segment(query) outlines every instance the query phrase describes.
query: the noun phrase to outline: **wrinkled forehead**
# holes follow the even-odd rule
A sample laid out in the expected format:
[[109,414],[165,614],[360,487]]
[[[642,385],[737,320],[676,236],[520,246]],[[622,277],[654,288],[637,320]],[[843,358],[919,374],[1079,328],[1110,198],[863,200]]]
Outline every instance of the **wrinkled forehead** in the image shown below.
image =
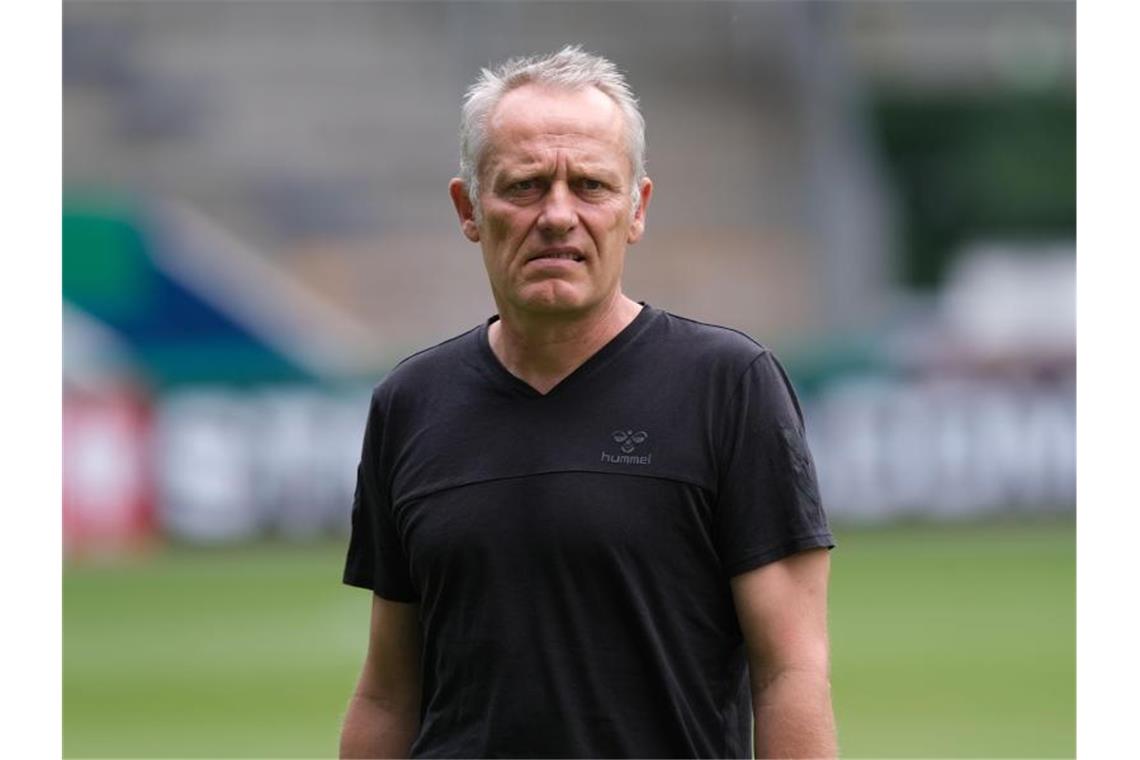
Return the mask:
[[548,85],[526,84],[509,91],[502,96],[489,115],[488,122],[488,134],[521,125],[533,126],[569,124],[600,133],[624,133],[624,117],[618,104],[609,96],[596,87],[592,86],[570,89]]
[[500,100],[488,117],[484,155],[481,164],[505,155],[534,158],[545,149],[572,146],[586,153],[593,153],[597,161],[630,159],[625,119],[621,109],[609,96],[593,86],[572,90],[528,84],[510,91]]

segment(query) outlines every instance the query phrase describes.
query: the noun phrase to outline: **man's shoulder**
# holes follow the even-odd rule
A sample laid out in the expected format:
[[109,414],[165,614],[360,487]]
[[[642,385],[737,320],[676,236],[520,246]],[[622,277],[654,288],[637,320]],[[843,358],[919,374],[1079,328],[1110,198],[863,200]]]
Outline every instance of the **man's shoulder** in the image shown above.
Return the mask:
[[678,315],[663,310],[666,341],[671,352],[681,352],[675,355],[684,357],[686,361],[702,360],[714,363],[745,367],[762,355],[770,353],[768,347],[744,332],[737,329]]
[[462,333],[411,354],[399,361],[374,388],[373,396],[386,396],[398,391],[425,390],[435,385],[453,381],[458,373],[472,366],[480,325]]

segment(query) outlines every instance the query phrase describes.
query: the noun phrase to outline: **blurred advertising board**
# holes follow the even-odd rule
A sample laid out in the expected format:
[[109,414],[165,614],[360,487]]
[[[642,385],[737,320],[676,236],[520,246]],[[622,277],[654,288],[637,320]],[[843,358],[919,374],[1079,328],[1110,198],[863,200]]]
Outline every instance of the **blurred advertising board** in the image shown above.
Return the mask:
[[65,551],[70,555],[115,553],[140,550],[149,546],[156,530],[154,478],[151,456],[151,408],[145,396],[128,386],[123,385],[94,392],[69,392],[65,395],[63,409],[63,532]]
[[[122,393],[65,399],[65,539],[70,553],[98,546],[131,546],[157,532],[176,541],[203,544],[238,542],[272,536],[301,541],[342,535],[347,531],[368,397],[367,389],[341,390],[299,385],[240,388],[223,386],[186,387],[156,396],[151,409],[138,396]],[[804,399],[805,416],[826,506],[834,520],[944,519],[1069,511],[1075,500],[1075,389],[1070,380],[1021,384],[1006,380],[904,380],[870,376],[835,380]]]
[[164,531],[176,539],[198,543],[230,542],[272,535],[301,541],[345,532],[348,526],[368,399],[367,391],[343,392],[300,386],[241,390],[222,387],[194,387],[166,393],[157,401],[153,445],[159,521]]
[[873,376],[845,379],[829,385],[805,405],[809,441],[816,460],[825,505],[833,517],[866,520],[901,518],[961,518],[1005,514],[1071,511],[1075,503],[1076,475],[1075,385],[1071,378],[1046,381],[958,379],[895,379]]

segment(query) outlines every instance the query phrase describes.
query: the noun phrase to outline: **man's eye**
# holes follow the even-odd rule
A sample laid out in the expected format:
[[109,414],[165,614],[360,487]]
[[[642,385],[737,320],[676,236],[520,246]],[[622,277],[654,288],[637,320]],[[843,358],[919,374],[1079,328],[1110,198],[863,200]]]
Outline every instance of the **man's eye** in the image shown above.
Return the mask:
[[521,193],[529,192],[538,189],[538,182],[530,178],[530,180],[521,180],[514,183],[509,188],[512,192]]
[[589,192],[595,192],[603,190],[605,186],[602,182],[594,179],[582,179],[579,184],[582,189]]

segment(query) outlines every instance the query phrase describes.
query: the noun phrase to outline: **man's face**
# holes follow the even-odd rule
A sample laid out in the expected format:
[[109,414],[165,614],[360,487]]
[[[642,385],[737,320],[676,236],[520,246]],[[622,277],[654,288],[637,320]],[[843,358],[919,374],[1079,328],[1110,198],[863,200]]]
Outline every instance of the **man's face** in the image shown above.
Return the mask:
[[462,184],[455,180],[451,189],[467,238],[480,243],[492,290],[501,313],[519,316],[543,314],[578,315],[611,302],[619,292],[626,247],[640,239],[652,188],[648,179],[641,181],[639,209],[632,213],[632,174],[623,116],[617,105],[596,87],[570,92],[527,84],[506,94],[489,116],[485,157],[479,169],[482,218],[476,221]]

